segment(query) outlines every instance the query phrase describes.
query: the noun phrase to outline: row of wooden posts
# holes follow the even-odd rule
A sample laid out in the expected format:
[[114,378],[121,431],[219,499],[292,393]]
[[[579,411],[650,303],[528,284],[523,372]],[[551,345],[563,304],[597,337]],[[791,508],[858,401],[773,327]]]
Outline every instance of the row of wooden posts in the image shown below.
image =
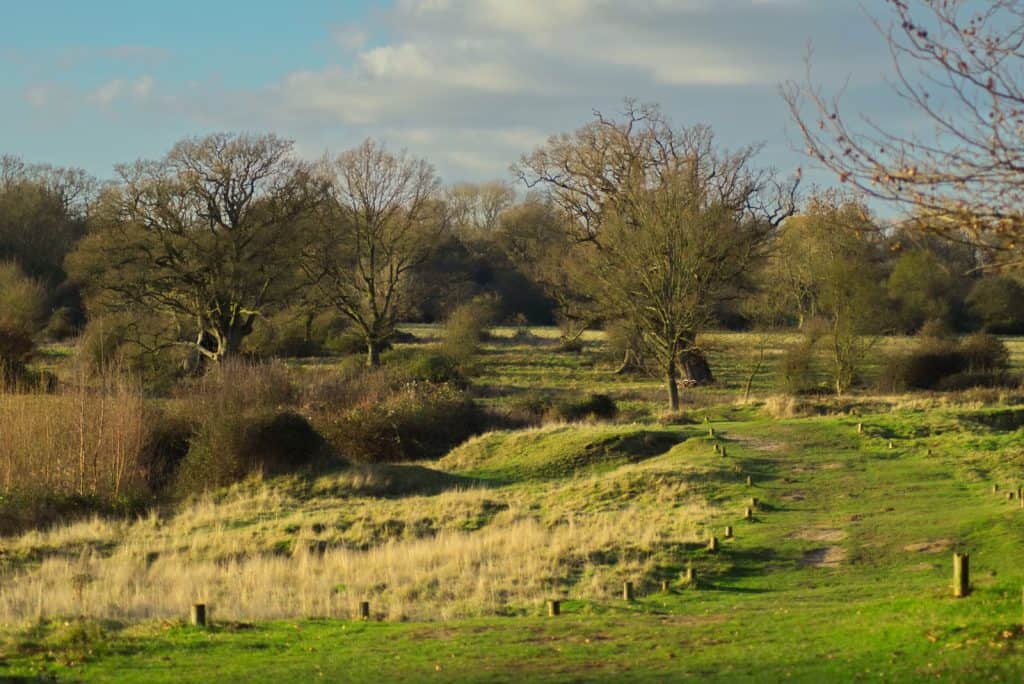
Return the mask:
[[[744,509],[743,518],[748,521],[753,520],[753,515],[759,504],[758,497],[750,497],[748,504]],[[622,588],[622,599],[630,602],[635,600],[635,594],[633,582],[625,581]],[[560,615],[560,601],[555,599],[549,599],[546,604],[548,617],[554,617]],[[697,570],[690,565],[686,567],[685,582],[688,586],[693,587],[697,585]],[[719,538],[712,534],[708,539],[706,549],[713,553],[719,551]],[[713,446],[714,453],[722,457],[727,457],[727,449],[725,445],[716,441]],[[722,535],[728,540],[734,537],[734,529],[732,525],[726,525]],[[664,579],[661,583],[661,592],[666,593],[671,592],[671,582]],[[708,426],[708,437],[714,440],[717,436],[714,427]],[[747,475],[744,480],[747,487],[753,487],[752,476]]]
[[[953,553],[953,597],[962,598],[970,594],[969,568],[969,554]],[[191,606],[191,623],[196,626],[207,626],[207,612],[205,604],[198,603]],[[759,501],[757,497],[751,497],[743,515],[744,520],[752,521],[754,511],[758,506]],[[622,600],[631,601],[635,599],[634,584],[628,581],[623,583]],[[550,599],[547,603],[547,615],[553,617],[560,615],[560,600]],[[1008,500],[1017,499],[1024,509],[1024,487],[1019,487],[1016,491],[1007,491],[1006,496]],[[368,601],[362,601],[359,606],[358,617],[362,620],[370,620],[370,605]],[[697,572],[691,565],[686,568],[685,582],[690,586],[695,586],[697,581]],[[708,552],[717,552],[719,547],[719,539],[713,535],[708,539],[707,548]],[[714,452],[724,457],[727,455],[726,447],[715,441]],[[724,538],[731,539],[734,535],[733,527],[729,525],[724,528]],[[666,593],[670,591],[670,581],[664,580],[661,584],[661,590]],[[713,439],[717,436],[714,427],[708,427],[708,436]],[[745,481],[747,487],[753,487],[752,477],[747,475]],[[857,433],[864,433],[863,423],[857,423]],[[999,491],[998,485],[992,484],[992,493],[996,495]],[[895,448],[893,442],[889,440],[889,449]]]

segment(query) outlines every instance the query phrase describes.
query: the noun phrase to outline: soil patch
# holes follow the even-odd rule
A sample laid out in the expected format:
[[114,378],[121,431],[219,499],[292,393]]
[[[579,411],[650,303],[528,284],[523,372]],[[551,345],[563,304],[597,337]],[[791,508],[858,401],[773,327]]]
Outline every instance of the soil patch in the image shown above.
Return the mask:
[[839,565],[846,560],[846,552],[842,547],[834,546],[829,546],[816,549],[806,552],[801,560],[801,565],[808,567],[834,567]]
[[809,541],[824,542],[836,542],[841,541],[846,538],[847,534],[844,530],[831,528],[812,528],[793,533],[790,537]]
[[953,542],[949,539],[939,539],[909,544],[903,547],[904,551],[915,553],[937,553],[949,550],[952,546]]

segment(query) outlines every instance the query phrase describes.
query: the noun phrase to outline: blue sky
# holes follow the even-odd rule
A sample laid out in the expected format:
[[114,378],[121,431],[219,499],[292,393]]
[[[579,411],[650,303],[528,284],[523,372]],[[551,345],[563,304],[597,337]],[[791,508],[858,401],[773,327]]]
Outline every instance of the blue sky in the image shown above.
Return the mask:
[[111,177],[114,163],[161,156],[177,138],[222,130],[273,131],[295,140],[299,153],[311,157],[348,148],[369,135],[431,160],[448,181],[506,177],[508,165],[550,135],[585,123],[594,108],[612,112],[625,96],[656,102],[679,124],[711,123],[726,146],[765,142],[760,161],[788,171],[806,162],[792,149],[795,138],[777,89],[780,81],[803,78],[803,59],[812,40],[816,77],[832,89],[846,82],[849,105],[873,112],[879,120],[900,123],[882,76],[890,72],[883,44],[864,12],[885,16],[882,0],[789,0],[345,0],[242,1],[226,0],[147,2],[120,0],[0,0],[0,153],[14,153],[30,161],[83,167],[100,177]]

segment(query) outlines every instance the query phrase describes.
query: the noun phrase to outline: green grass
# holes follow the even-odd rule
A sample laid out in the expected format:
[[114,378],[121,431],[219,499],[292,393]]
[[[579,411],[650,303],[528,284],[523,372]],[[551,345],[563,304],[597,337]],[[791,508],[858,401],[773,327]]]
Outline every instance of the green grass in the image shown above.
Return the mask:
[[[0,677],[48,677],[78,681],[379,681],[383,680],[536,681],[851,681],[1020,681],[1024,676],[1024,508],[1003,494],[1024,484],[1024,410],[1010,406],[984,406],[969,397],[894,401],[872,411],[873,397],[853,397],[850,413],[775,420],[753,407],[732,406],[743,380],[743,363],[717,364],[721,387],[689,395],[691,417],[712,416],[713,438],[704,423],[653,423],[661,390],[655,379],[613,376],[601,364],[596,347],[578,355],[498,341],[488,345],[488,393],[497,405],[524,391],[607,392],[633,407],[644,423],[563,425],[488,434],[470,441],[436,463],[390,466],[378,488],[361,494],[325,479],[311,484],[281,484],[296,490],[273,510],[238,525],[239,536],[279,515],[276,525],[299,525],[302,506],[326,522],[333,515],[399,517],[406,508],[430,516],[433,499],[462,486],[483,487],[489,502],[518,501],[549,526],[599,510],[674,511],[686,502],[702,502],[695,537],[720,536],[719,553],[687,540],[658,549],[651,572],[636,578],[638,601],[625,603],[610,586],[605,595],[583,600],[571,582],[497,615],[423,622],[304,619],[249,623],[219,619],[216,606],[211,629],[195,629],[178,620],[136,622],[57,617],[0,628]],[[973,593],[966,599],[951,598],[951,556],[954,551],[970,552]],[[490,504],[452,523],[472,535],[498,524]],[[559,618],[542,617],[544,599],[558,594],[565,598]],[[698,570],[699,586],[690,588],[680,578],[688,564]],[[760,501],[753,521],[741,515],[751,496]],[[609,554],[633,552],[628,538]],[[1023,344],[1011,346],[1020,369]],[[725,525],[734,526],[735,538],[722,537]],[[669,580],[671,592],[661,593],[660,580]]]

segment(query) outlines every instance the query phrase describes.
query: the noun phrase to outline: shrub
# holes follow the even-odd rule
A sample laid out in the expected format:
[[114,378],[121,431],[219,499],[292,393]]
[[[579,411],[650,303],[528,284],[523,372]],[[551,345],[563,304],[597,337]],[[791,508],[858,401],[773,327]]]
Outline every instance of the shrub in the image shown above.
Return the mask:
[[21,331],[0,326],[0,388],[10,388],[27,384],[29,379],[26,364],[31,357],[35,349],[35,345],[29,335]]
[[88,388],[80,381],[55,393],[32,391],[19,394],[0,392],[0,433],[3,437],[3,447],[0,451],[0,518],[6,520],[0,527],[25,526],[54,522],[62,516],[104,510],[122,510],[150,500],[153,493],[147,482],[146,446],[160,417],[144,400],[135,388],[122,380],[111,378],[96,388]]
[[1012,380],[1005,375],[1009,365],[1009,352],[1000,340],[990,335],[980,333],[966,338],[960,342],[947,338],[919,337],[915,348],[908,352],[890,357],[883,370],[880,380],[881,389],[888,391],[901,391],[919,389],[951,390],[979,386],[984,387],[1001,386]]
[[336,412],[322,412],[319,417],[318,426],[331,446],[341,455],[354,461],[369,463],[395,462],[439,457],[461,442],[485,428],[484,414],[470,398],[454,386],[425,383],[409,383],[378,403],[355,406]]
[[464,364],[460,364],[458,360],[442,350],[421,349],[407,349],[397,350],[386,355],[383,360],[386,374],[392,378],[393,384],[400,385],[406,382],[425,382],[437,384],[448,383],[464,388],[467,383],[463,373]]
[[43,335],[48,339],[54,341],[61,341],[74,337],[78,332],[78,327],[76,323],[76,313],[71,307],[63,306],[55,310],[51,315],[43,331]]
[[26,276],[15,262],[0,263],[0,327],[22,333],[30,336],[39,330],[40,324],[44,321],[47,302],[46,290],[39,282]]
[[916,335],[919,340],[952,341],[955,337],[952,330],[946,321],[939,319],[929,319],[923,323]]
[[1009,350],[1001,340],[991,334],[981,333],[976,333],[967,337],[961,342],[960,350],[965,359],[968,371],[972,373],[997,373],[1008,370],[1010,358]]
[[193,437],[177,478],[179,494],[195,493],[237,482],[254,473],[273,475],[293,472],[311,464],[324,454],[324,441],[306,419],[293,412],[264,413],[250,413],[214,416],[203,422]]
[[151,392],[160,393],[170,390],[176,383],[197,371],[201,366],[196,353],[185,345],[172,344],[173,340],[167,338],[165,323],[157,319],[144,316],[104,316],[90,320],[77,343],[77,358],[86,372],[97,377],[123,373],[136,379]]
[[614,419],[618,414],[618,407],[612,398],[603,394],[592,394],[582,399],[559,402],[554,408],[555,414],[559,419],[567,421],[577,421],[587,419],[602,419],[607,420]]
[[262,321],[245,340],[245,349],[262,358],[310,357],[320,355],[327,349],[329,342],[348,332],[348,326],[333,310],[317,313],[299,308],[290,308]]
[[472,369],[472,363],[479,351],[480,344],[487,338],[489,329],[496,317],[499,305],[494,297],[478,297],[458,307],[449,315],[444,328],[444,338],[440,350],[465,372]]
[[286,368],[278,363],[255,364],[235,360],[222,362],[202,377],[179,389],[177,406],[180,418],[191,426],[193,434],[177,477],[177,493],[188,494],[233,483],[253,473],[278,474],[308,465],[324,453],[323,441],[308,422],[292,410],[298,396]]
[[1004,371],[994,372],[972,372],[968,371],[956,373],[942,378],[935,384],[935,389],[942,391],[960,391],[977,388],[1015,387],[1020,385],[1022,379]]
[[814,337],[808,337],[788,346],[783,353],[780,366],[780,372],[781,388],[786,394],[793,395],[808,393],[817,389],[816,379],[817,375],[815,352],[815,341]]
[[556,348],[557,351],[565,353],[572,353],[577,354],[582,353],[586,346],[584,341],[579,336],[571,338],[561,338]]

